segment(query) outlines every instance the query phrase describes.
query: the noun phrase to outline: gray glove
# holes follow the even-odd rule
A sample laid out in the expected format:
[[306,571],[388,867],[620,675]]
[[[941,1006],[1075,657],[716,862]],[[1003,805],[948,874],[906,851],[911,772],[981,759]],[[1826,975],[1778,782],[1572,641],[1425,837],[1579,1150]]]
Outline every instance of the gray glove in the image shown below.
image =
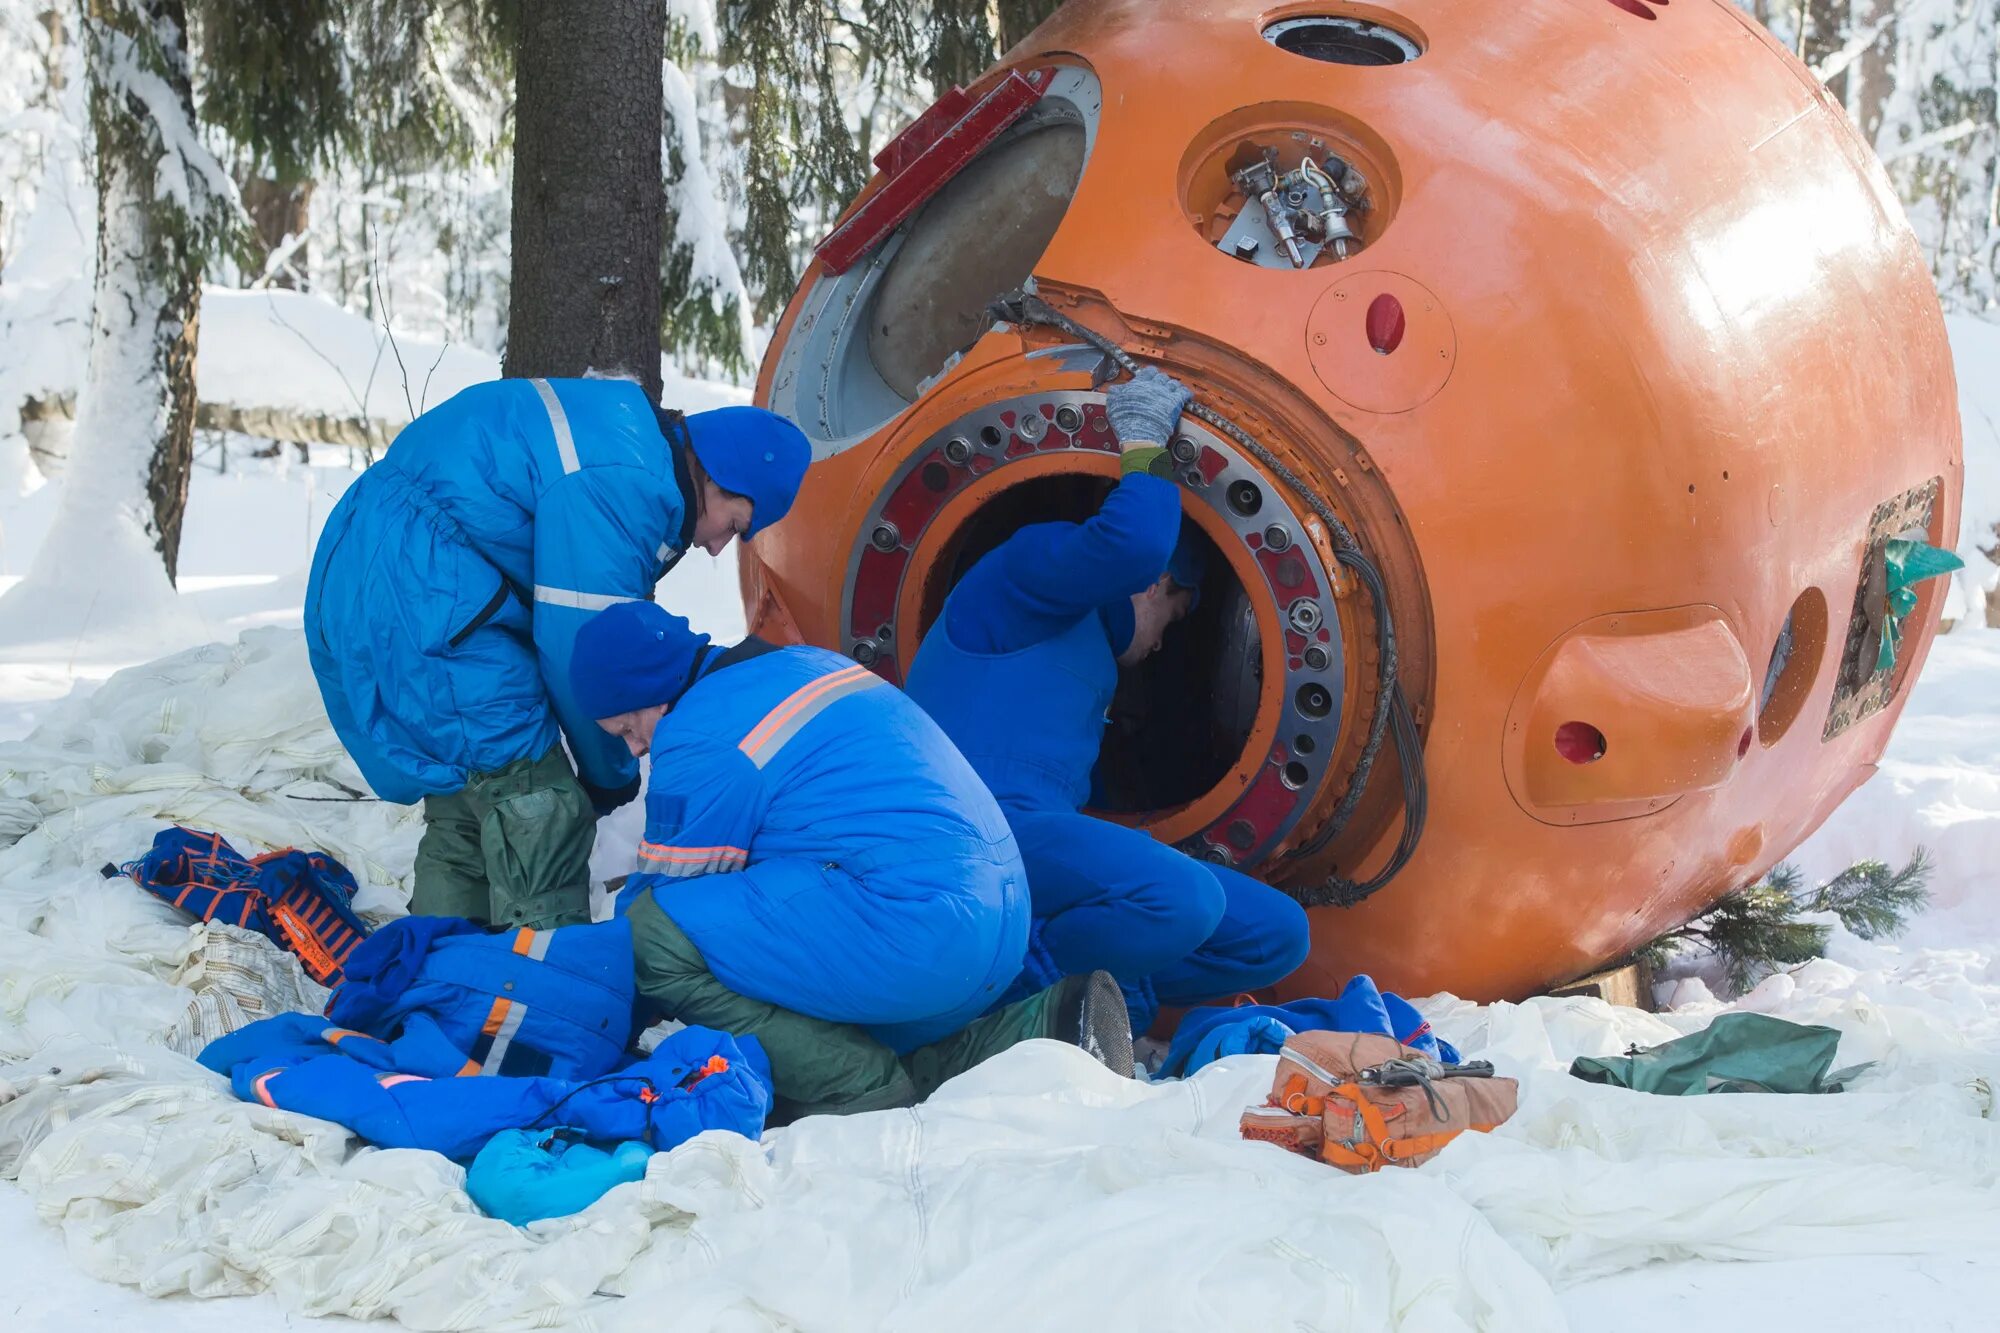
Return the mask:
[[1144,367],[1131,379],[1113,386],[1107,393],[1106,411],[1111,427],[1122,448],[1145,444],[1165,445],[1174,433],[1183,410],[1192,399],[1191,390],[1156,367]]

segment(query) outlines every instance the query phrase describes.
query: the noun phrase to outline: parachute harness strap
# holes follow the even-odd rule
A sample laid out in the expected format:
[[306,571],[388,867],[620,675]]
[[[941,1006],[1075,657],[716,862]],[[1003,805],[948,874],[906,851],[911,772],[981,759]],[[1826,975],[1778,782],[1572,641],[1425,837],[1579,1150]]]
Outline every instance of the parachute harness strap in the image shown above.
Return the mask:
[[[1427,789],[1420,735],[1400,685],[1398,653],[1388,595],[1380,574],[1347,525],[1301,477],[1246,431],[1199,401],[1191,401],[1184,411],[1231,438],[1311,509],[1332,535],[1337,562],[1352,570],[1367,589],[1376,612],[1380,652],[1378,691],[1365,742],[1349,785],[1329,820],[1317,834],[1289,854],[1294,860],[1318,853],[1347,825],[1362,797],[1385,736],[1392,736],[1401,766],[1405,816],[1397,847],[1384,868],[1368,880],[1358,882],[1335,874],[1321,884],[1302,887],[1296,894],[1306,906],[1358,904],[1386,885],[1408,862],[1420,841],[1427,815]],[[1113,340],[1061,313],[1030,291],[1018,290],[990,304],[987,312],[999,322],[1020,325],[1036,324],[1054,328],[1094,348],[1129,376],[1141,369],[1137,361]]]

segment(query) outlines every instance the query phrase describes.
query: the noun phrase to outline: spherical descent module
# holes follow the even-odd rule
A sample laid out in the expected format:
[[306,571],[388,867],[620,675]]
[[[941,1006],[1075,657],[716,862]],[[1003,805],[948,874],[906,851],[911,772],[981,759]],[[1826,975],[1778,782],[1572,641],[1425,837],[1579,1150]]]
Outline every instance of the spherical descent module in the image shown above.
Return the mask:
[[[1198,611],[1119,691],[1100,768],[1110,816],[1289,888],[1314,906],[1314,956],[1288,989],[1324,994],[1358,970],[1404,992],[1517,997],[1617,958],[1769,868],[1871,773],[1935,630],[1939,588],[1928,584],[1890,668],[1878,669],[1885,543],[1907,535],[1950,546],[1959,523],[1960,440],[1949,351],[1928,271],[1879,164],[1812,75],[1726,0],[1531,0],[1499,10],[1419,3],[1260,6],[1236,0],[1073,0],[973,87],[947,96],[877,157],[878,172],[827,240],[777,328],[758,400],[801,421],[818,457],[793,516],[745,550],[742,582],[753,631],[840,648],[898,682],[957,576],[1022,522],[1089,513],[1116,472],[1092,334],[1191,383],[1204,409],[1171,444],[1191,516],[1215,551]],[[1343,906],[1397,857],[1413,809],[1426,820],[1416,852],[1377,892]],[[1026,285],[1037,298],[995,317],[991,302]]]

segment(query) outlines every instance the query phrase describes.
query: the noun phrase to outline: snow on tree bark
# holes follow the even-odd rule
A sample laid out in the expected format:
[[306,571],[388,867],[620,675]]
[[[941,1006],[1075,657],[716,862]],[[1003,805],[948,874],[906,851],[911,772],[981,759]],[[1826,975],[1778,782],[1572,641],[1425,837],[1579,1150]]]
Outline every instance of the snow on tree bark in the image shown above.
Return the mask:
[[589,371],[631,375],[655,401],[661,391],[660,350],[662,219],[661,153],[665,11],[656,0],[540,0],[520,7],[517,55],[510,309],[504,374],[575,377]]
[[239,218],[233,185],[194,132],[183,0],[89,0],[85,26],[90,118],[96,143],[98,237],[89,350],[62,498],[53,524],[24,579],[0,601],[0,638],[15,643],[49,641],[99,632],[175,637],[183,626],[172,593],[191,462],[195,401],[195,354],[202,256]]
[[[137,519],[172,582],[175,577],[192,450],[196,334],[202,261],[200,223],[189,215],[185,178],[178,194],[164,175],[177,169],[153,103],[163,101],[180,128],[192,135],[192,97],[184,41],[185,7],[181,0],[92,0],[91,117],[97,148],[99,232],[91,347],[68,491]],[[121,492],[136,482],[144,504]],[[156,55],[153,70],[143,65],[145,54]],[[76,508],[66,492],[64,511]]]

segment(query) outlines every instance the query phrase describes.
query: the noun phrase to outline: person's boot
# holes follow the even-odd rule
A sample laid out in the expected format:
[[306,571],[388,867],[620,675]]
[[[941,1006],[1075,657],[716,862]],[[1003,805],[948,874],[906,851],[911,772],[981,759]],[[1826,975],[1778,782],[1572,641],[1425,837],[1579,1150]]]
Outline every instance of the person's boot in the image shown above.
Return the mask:
[[1058,983],[1051,1001],[1055,1013],[1051,1038],[1078,1046],[1117,1076],[1130,1079],[1134,1072],[1133,1038],[1127,1004],[1119,984],[1110,973],[1102,970],[1065,979]]

